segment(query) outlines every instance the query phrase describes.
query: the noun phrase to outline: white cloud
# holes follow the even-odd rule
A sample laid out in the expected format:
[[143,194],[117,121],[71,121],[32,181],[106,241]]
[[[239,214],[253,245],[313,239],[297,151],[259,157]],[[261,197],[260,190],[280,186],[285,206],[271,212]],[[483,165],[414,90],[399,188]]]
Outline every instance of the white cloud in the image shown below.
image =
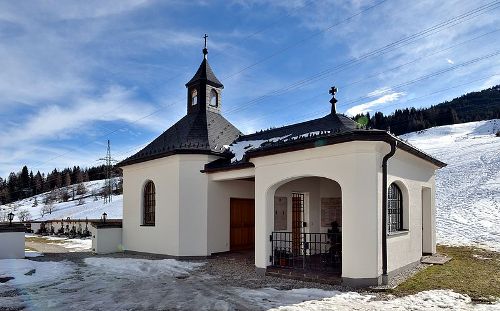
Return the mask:
[[354,106],[348,109],[346,112],[347,115],[352,116],[362,113],[371,112],[374,107],[382,105],[386,103],[392,102],[397,100],[401,97],[405,95],[405,93],[403,92],[392,92],[392,93],[384,95],[376,99],[369,102]]
[[381,87],[367,94],[367,96],[371,97],[375,97],[383,95],[388,93],[392,90],[391,89],[390,87]]
[[65,139],[74,134],[85,134],[87,130],[91,130],[95,122],[102,121],[115,121],[136,122],[140,125],[152,129],[156,129],[159,125],[149,120],[140,120],[136,121],[139,117],[153,111],[153,107],[147,103],[134,99],[134,95],[132,91],[117,86],[113,86],[99,97],[93,98],[82,98],[72,105],[50,105],[38,110],[35,114],[27,118],[23,123],[11,129],[0,133],[0,146],[4,147],[34,141]]
[[452,64],[452,65],[456,63],[452,60],[448,58],[446,59],[447,63]]

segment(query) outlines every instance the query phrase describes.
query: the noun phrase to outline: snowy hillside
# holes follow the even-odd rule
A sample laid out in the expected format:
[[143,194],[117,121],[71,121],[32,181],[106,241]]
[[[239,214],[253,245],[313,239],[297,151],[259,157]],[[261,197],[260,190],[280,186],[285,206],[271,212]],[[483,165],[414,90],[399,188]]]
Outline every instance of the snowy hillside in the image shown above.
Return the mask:
[[[19,213],[22,211],[28,211],[30,215],[31,220],[65,219],[69,217],[73,219],[99,219],[105,211],[110,219],[122,219],[122,207],[123,195],[114,195],[111,203],[104,204],[102,197],[95,201],[92,192],[98,192],[104,185],[105,180],[97,180],[84,183],[87,192],[83,195],[75,195],[75,200],[72,199],[72,191],[71,187],[76,187],[76,185],[71,186],[67,189],[71,196],[67,202],[60,202],[56,201],[53,205],[51,214],[46,213],[42,217],[42,210],[45,206],[44,199],[49,193],[44,193],[19,201],[4,205],[0,205],[0,214],[6,215],[10,210],[16,215],[14,220],[19,221]],[[38,204],[34,207],[35,199]],[[80,197],[84,198],[80,201]]]
[[476,245],[500,251],[500,137],[496,137],[495,133],[500,130],[500,119],[437,127],[422,131],[407,134],[400,137],[426,152],[449,164],[445,168],[438,170],[436,177],[437,233],[438,243],[454,245]]

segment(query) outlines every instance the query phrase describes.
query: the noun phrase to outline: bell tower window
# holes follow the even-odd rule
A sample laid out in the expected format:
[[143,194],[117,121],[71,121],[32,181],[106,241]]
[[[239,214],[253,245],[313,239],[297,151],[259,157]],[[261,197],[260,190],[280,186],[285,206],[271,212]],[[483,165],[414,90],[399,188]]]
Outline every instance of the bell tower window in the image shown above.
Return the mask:
[[210,100],[209,105],[212,107],[217,107],[218,105],[218,93],[213,88],[210,93]]
[[193,106],[197,105],[198,101],[198,93],[196,89],[194,89],[191,94],[191,105]]

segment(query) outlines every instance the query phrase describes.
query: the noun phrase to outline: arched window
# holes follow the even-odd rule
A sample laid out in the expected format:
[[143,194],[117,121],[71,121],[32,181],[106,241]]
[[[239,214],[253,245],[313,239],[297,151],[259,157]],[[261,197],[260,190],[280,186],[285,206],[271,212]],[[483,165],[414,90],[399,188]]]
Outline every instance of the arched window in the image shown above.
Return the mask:
[[394,183],[389,186],[388,193],[388,232],[394,232],[403,230],[403,201],[402,192],[400,188]]
[[213,88],[210,93],[210,106],[215,107],[219,106],[218,105],[218,94]]
[[144,188],[143,219],[143,225],[155,225],[155,186],[153,182],[149,181],[145,184]]
[[197,91],[195,88],[192,92],[191,97],[191,102],[192,106],[197,105]]

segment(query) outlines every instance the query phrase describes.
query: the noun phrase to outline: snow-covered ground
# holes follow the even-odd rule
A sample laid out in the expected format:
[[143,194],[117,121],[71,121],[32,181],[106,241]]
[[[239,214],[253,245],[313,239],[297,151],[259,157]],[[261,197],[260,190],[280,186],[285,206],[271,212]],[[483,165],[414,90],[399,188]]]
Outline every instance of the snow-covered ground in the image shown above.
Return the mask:
[[[84,204],[78,205],[79,201],[80,195],[76,195],[74,200],[71,199],[67,202],[54,203],[53,209],[51,214],[46,214],[42,217],[41,212],[44,205],[43,200],[48,193],[41,194],[19,201],[4,205],[0,205],[0,213],[7,213],[11,210],[16,215],[14,221],[20,220],[17,216],[20,211],[25,210],[29,211],[32,220],[49,220],[54,219],[56,220],[69,218],[74,219],[100,219],[101,215],[106,211],[108,219],[122,219],[122,215],[123,195],[114,195],[111,203],[104,204],[102,197],[95,201],[91,195],[93,191],[98,192],[104,185],[105,180],[98,180],[84,183],[88,193],[82,196],[90,196],[84,199]],[[36,198],[38,205],[33,207]],[[68,189],[69,193],[72,193],[71,189]]]
[[[28,260],[0,260],[0,277],[15,277],[5,283],[0,283],[0,306],[6,309],[41,310],[199,310],[391,310],[500,310],[500,305],[473,305],[469,297],[446,290],[438,290],[422,292],[414,295],[382,301],[375,300],[373,295],[315,289],[304,289],[281,290],[270,288],[254,289],[226,286],[213,277],[198,270],[204,263],[179,261],[172,259],[154,260],[119,258],[90,257],[85,259],[83,264],[76,264],[70,261],[52,262],[39,262]],[[16,288],[21,288],[22,292],[14,295]]]
[[437,171],[436,178],[437,230],[438,243],[453,245],[474,245],[500,251],[500,137],[496,137],[495,133],[500,130],[500,119],[437,127],[422,131],[403,135],[402,138],[419,148],[445,162],[449,165]]
[[[69,250],[69,252],[84,251],[90,251],[92,247],[92,241],[90,238],[86,239],[80,239],[76,238],[72,239],[59,237],[46,236],[44,237],[40,237],[47,239],[49,244],[54,244],[65,248]],[[55,241],[53,243],[49,242],[51,241]]]

